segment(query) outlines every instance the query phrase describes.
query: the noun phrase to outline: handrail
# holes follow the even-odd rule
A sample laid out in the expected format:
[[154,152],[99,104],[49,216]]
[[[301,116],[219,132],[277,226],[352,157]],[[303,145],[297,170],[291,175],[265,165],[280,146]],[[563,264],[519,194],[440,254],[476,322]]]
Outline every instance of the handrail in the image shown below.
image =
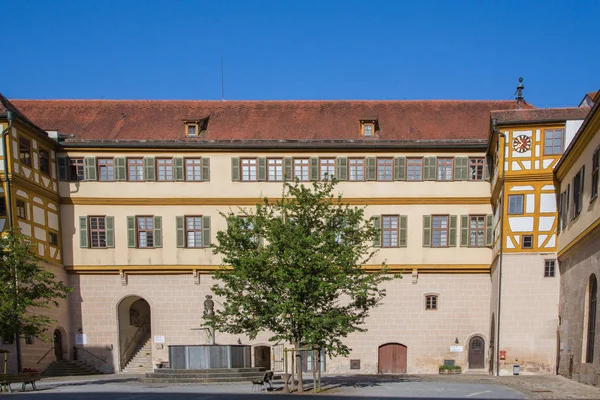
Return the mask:
[[37,362],[37,364],[41,364],[39,363],[55,348],[54,346],[50,348]]
[[131,340],[123,352],[121,358],[121,368],[125,367],[124,363],[125,364],[128,360],[126,360],[128,352],[130,349],[132,344],[136,343],[136,339],[138,339],[138,335],[142,330],[142,328],[146,328],[146,323],[148,322],[148,318],[146,317],[135,332]]
[[87,353],[100,360],[105,363],[107,363],[108,362],[104,359],[94,354],[86,349],[82,347],[75,347],[75,348],[77,351],[82,350]]

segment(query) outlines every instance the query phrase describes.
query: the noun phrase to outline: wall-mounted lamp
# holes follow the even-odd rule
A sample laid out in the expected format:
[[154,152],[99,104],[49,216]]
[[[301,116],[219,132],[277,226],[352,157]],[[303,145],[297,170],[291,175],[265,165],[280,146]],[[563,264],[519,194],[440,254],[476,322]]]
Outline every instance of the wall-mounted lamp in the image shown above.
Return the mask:
[[460,343],[459,342],[458,338],[456,336],[455,343],[456,344]]

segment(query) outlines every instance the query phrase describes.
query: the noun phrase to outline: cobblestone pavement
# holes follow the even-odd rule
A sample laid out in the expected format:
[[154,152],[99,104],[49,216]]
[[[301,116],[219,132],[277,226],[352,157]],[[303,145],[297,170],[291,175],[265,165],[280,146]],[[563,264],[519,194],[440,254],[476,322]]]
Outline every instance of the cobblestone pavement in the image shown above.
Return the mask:
[[[322,379],[324,391],[320,394],[335,397],[339,396],[366,397],[392,396],[402,397],[402,382],[411,383],[405,387],[420,383],[432,382],[437,387],[443,388],[454,383],[461,385],[496,385],[517,391],[523,394],[525,398],[534,399],[600,399],[600,389],[592,386],[581,384],[560,376],[509,376],[497,377],[486,375],[464,375],[345,375],[335,376],[325,375]],[[82,377],[44,378],[39,382],[39,386],[46,391],[71,392],[77,391],[86,392],[86,386],[95,387],[93,391],[98,392],[103,390],[120,392],[141,389],[152,389],[152,385],[137,382],[137,376],[120,374]],[[220,384],[186,386],[184,392],[251,394],[248,383]],[[163,384],[156,387],[157,390],[166,390],[168,386],[178,386],[174,385]],[[305,388],[312,388],[312,383],[308,379],[305,383]],[[484,394],[474,398],[486,398]],[[282,386],[276,384],[277,389]],[[396,388],[390,391],[389,387]]]

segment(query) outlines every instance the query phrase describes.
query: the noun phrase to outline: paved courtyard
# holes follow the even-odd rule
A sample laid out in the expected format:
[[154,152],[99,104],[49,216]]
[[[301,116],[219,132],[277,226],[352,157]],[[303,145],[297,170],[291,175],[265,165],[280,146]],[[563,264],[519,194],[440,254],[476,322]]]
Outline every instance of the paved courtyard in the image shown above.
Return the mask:
[[[498,377],[470,375],[445,376],[439,375],[348,375],[346,376],[323,376],[323,393],[312,395],[310,388],[311,382],[305,382],[306,395],[312,398],[343,399],[387,399],[391,398],[404,399],[455,399],[459,398],[474,399],[600,399],[600,389],[582,384],[557,376],[516,376]],[[47,378],[40,381],[37,392],[18,393],[19,397],[41,400],[73,400],[78,399],[95,400],[182,399],[209,400],[230,399],[237,400],[248,399],[253,400],[267,396],[276,400],[290,397],[281,392],[281,384],[276,383],[274,392],[258,391],[253,393],[251,383],[193,385],[147,384],[138,382],[136,376],[118,375],[104,375],[106,376],[55,378]]]

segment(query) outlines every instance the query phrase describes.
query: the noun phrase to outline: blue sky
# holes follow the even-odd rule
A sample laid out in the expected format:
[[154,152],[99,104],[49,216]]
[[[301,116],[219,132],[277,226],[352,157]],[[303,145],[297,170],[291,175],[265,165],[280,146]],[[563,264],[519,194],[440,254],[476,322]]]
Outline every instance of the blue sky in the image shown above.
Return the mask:
[[221,99],[221,53],[224,58],[225,98],[230,100],[247,99],[511,99],[520,76],[524,77],[526,100],[539,107],[576,106],[586,92],[600,89],[600,55],[597,29],[600,1],[458,1],[347,1],[319,0],[233,1],[77,0],[71,1],[49,0],[16,1],[2,0],[2,54],[0,90],[8,98]]

